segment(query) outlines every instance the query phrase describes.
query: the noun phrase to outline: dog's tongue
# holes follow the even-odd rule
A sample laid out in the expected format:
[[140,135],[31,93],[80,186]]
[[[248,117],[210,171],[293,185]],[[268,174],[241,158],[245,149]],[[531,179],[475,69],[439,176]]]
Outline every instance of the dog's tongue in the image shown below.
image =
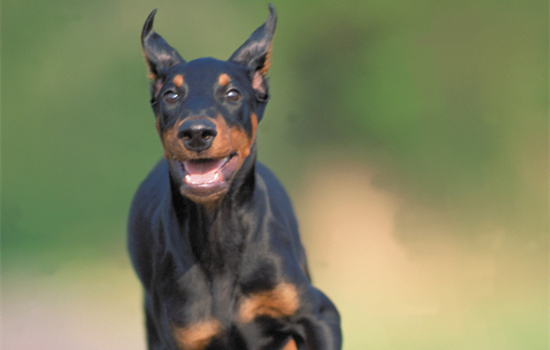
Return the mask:
[[220,159],[216,160],[189,160],[184,162],[184,167],[188,177],[188,181],[195,184],[206,183],[212,182],[218,180],[219,175],[218,171],[223,165],[226,159]]

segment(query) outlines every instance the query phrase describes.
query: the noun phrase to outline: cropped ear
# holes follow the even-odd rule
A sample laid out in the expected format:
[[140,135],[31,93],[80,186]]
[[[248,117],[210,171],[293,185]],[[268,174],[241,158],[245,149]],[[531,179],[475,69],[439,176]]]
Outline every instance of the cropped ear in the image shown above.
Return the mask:
[[152,29],[154,17],[157,11],[156,9],[151,12],[146,21],[143,28],[141,38],[143,53],[148,66],[148,76],[152,81],[151,91],[154,99],[159,88],[158,85],[164,78],[167,70],[174,65],[185,62],[175,49],[168,45],[165,40]]
[[271,63],[272,40],[274,35],[276,25],[277,17],[275,10],[271,2],[269,5],[270,14],[265,23],[255,30],[245,43],[235,51],[229,59],[229,61],[236,63],[247,68],[249,71],[253,87],[260,94],[258,97],[262,94],[264,99],[267,99],[267,85],[265,79]]

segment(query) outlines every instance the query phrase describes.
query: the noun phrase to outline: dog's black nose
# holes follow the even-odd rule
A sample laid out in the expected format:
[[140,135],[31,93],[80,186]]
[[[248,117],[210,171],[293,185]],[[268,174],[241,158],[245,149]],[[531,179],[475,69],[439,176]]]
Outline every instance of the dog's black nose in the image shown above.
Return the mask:
[[179,128],[177,136],[183,140],[184,146],[189,150],[198,152],[206,150],[211,147],[213,140],[217,134],[216,127],[214,123],[204,117],[199,119],[190,119],[183,122]]

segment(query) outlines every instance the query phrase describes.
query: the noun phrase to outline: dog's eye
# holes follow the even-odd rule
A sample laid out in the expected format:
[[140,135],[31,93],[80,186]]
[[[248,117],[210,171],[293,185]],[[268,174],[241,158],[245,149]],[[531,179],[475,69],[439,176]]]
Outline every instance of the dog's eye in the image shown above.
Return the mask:
[[230,102],[236,102],[240,100],[241,96],[240,92],[235,89],[230,89],[232,90],[227,91],[225,95],[226,100]]
[[164,94],[164,100],[168,103],[175,103],[177,100],[179,96],[178,94],[172,91],[169,91]]

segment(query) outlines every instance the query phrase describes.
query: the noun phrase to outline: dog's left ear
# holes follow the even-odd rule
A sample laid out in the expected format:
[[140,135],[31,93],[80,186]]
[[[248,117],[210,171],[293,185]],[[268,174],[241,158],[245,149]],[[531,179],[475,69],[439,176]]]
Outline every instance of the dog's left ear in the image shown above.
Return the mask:
[[143,53],[148,67],[149,77],[151,80],[151,92],[152,98],[151,102],[154,102],[165,78],[166,71],[173,66],[185,62],[175,49],[170,46],[165,40],[152,29],[154,17],[156,13],[156,9],[151,12],[146,21],[143,28],[141,38]]
[[233,62],[245,67],[249,70],[250,78],[257,97],[260,100],[266,101],[268,97],[267,88],[266,76],[270,66],[271,60],[272,39],[275,31],[277,16],[273,6],[270,2],[269,6],[270,14],[266,21],[263,25],[256,29],[246,42],[241,47],[235,51],[229,59],[229,61]]

